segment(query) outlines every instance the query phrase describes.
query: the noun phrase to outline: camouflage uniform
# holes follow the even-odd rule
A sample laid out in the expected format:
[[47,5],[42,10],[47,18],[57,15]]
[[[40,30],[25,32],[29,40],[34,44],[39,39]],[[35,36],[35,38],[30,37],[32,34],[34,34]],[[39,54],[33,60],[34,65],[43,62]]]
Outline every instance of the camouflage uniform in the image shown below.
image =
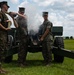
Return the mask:
[[42,27],[42,33],[43,35],[46,30],[46,28],[49,28],[50,32],[49,33],[45,38],[43,41],[42,45],[43,49],[42,47],[42,52],[44,59],[45,63],[47,63],[47,64],[51,62],[52,60],[52,54],[51,47],[53,44],[53,37],[51,32],[52,28],[52,23],[49,21],[47,20],[43,22]]
[[[0,62],[2,62],[3,58],[4,60],[6,49],[7,51],[7,31],[0,28]],[[0,22],[4,27],[8,27],[8,23],[4,21],[8,20],[7,16],[5,14],[5,12],[4,14],[1,10],[0,13]]]
[[27,51],[27,20],[25,18],[18,16],[16,19],[16,20],[18,24],[18,34],[19,44],[18,57],[18,63],[21,64],[22,63],[23,65],[26,61]]

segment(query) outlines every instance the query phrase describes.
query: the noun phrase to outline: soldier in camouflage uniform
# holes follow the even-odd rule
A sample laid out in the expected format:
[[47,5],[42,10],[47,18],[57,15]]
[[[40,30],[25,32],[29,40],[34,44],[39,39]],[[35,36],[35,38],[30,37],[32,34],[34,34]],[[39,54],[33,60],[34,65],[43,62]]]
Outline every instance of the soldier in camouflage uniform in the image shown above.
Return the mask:
[[16,19],[16,20],[18,24],[18,34],[19,44],[18,57],[18,66],[23,67],[27,65],[26,61],[27,51],[27,36],[28,32],[27,27],[27,22],[26,15],[24,15],[25,10],[25,8],[23,7],[19,7],[19,13],[23,15],[25,16],[24,17],[18,16]]
[[1,63],[4,59],[6,54],[4,53],[6,52],[8,48],[7,47],[7,38],[8,40],[7,36],[8,38],[7,31],[11,29],[8,27],[8,23],[11,22],[8,18],[7,15],[6,15],[9,7],[6,1],[2,1],[1,3],[0,1],[0,9],[1,7],[0,16],[0,73],[1,73],[5,74],[6,72],[7,71],[3,70]]
[[52,60],[52,53],[51,49],[53,44],[53,37],[51,32],[52,28],[52,24],[48,19],[48,12],[43,12],[43,15],[44,21],[42,25],[42,35],[40,39],[41,42],[42,40],[42,53],[44,58],[45,64],[46,65],[50,65]]

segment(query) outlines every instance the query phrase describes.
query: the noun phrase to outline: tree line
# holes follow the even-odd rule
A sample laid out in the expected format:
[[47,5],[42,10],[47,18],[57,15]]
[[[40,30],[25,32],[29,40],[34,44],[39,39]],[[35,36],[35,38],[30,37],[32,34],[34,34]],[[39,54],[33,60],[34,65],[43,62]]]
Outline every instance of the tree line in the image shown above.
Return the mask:
[[72,36],[65,36],[64,39],[74,39],[74,37]]

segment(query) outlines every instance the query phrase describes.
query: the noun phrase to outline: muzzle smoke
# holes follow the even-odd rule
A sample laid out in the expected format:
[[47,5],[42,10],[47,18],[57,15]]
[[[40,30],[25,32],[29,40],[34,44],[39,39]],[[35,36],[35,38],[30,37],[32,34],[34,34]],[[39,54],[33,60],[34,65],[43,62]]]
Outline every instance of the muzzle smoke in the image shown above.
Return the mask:
[[28,25],[28,33],[32,32],[32,34],[36,34],[38,31],[39,27],[41,24],[43,20],[42,16],[42,12],[38,6],[37,8],[37,5],[29,3],[26,3],[22,2],[24,3],[18,6],[21,7],[25,7],[25,14],[27,15]]

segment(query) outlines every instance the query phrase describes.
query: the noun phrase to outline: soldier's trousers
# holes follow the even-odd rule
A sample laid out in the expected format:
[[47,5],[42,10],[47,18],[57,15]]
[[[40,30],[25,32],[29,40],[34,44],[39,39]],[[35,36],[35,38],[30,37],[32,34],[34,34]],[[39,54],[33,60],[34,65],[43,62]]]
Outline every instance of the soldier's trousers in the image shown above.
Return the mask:
[[5,52],[6,54],[7,48],[7,33],[2,31],[0,31],[0,66],[1,64],[1,63],[4,59],[6,55]]
[[23,37],[25,38],[21,38],[20,40],[18,53],[18,62],[20,65],[20,63],[24,64],[26,62],[27,50],[27,38]]
[[45,63],[50,63],[52,60],[52,50],[51,49],[53,44],[52,40],[51,42],[44,41],[46,42],[43,42],[42,47],[42,53]]

